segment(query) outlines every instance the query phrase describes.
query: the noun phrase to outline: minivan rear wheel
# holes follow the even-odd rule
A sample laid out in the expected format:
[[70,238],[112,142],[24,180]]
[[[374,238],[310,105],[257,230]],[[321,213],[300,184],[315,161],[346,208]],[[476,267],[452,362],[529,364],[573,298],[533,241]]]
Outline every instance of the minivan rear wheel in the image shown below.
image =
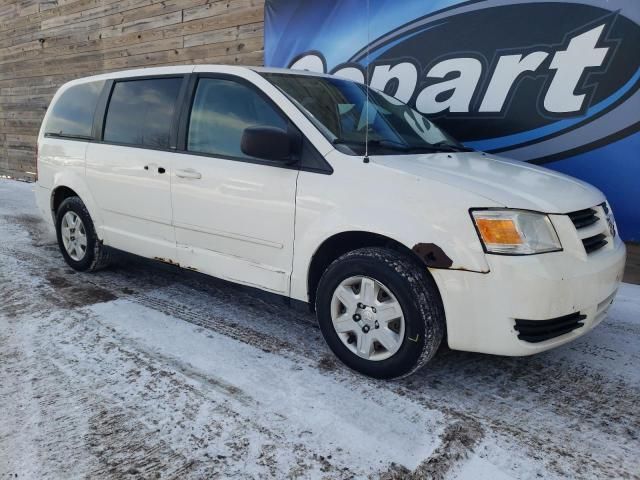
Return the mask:
[[349,367],[364,374],[377,378],[394,378],[411,374],[431,359],[439,349],[445,330],[445,316],[440,296],[435,283],[425,268],[403,253],[384,248],[363,248],[348,253],[338,258],[325,271],[319,282],[316,298],[316,311],[323,336],[334,353]]
[[96,271],[106,266],[109,261],[109,251],[97,237],[93,223],[87,208],[79,197],[73,196],[65,199],[60,205],[56,213],[56,231],[59,248],[67,264],[77,271]]

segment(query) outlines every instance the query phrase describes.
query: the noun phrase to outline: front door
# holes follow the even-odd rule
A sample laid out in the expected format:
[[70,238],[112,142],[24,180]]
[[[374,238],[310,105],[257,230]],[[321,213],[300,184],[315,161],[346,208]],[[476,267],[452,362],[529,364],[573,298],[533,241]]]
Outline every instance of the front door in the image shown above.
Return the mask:
[[173,215],[180,264],[218,277],[283,294],[288,293],[293,254],[293,246],[297,169],[247,156],[240,149],[243,130],[249,126],[270,126],[287,130],[288,122],[254,86],[242,80],[231,77],[199,77],[196,87],[186,134],[186,153],[177,153],[171,178]]

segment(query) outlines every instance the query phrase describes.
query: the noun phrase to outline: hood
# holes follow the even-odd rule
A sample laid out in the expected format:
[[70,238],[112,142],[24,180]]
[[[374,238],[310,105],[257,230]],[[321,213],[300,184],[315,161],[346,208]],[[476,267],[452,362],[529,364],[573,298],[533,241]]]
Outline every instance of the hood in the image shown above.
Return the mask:
[[383,166],[474,193],[506,207],[534,210],[549,213],[566,213],[594,206],[605,201],[603,194],[593,186],[572,177],[551,170],[523,162],[503,158],[479,152],[453,152],[445,153],[409,155],[371,156],[372,162]]

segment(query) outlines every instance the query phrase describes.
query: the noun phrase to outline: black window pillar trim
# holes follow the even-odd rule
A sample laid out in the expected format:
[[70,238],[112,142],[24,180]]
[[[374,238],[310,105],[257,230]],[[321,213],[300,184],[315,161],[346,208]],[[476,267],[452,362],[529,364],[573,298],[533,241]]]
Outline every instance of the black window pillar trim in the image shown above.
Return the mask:
[[178,121],[181,108],[184,102],[184,97],[186,86],[186,75],[182,75],[182,79],[174,107],[171,123],[169,142],[169,149],[175,151],[177,147]]
[[92,133],[92,136],[95,141],[101,142],[103,138],[103,133],[106,110],[110,97],[114,82],[114,79],[106,80],[99,97],[94,114]]
[[177,118],[177,139],[176,146],[178,151],[186,152],[187,148],[187,135],[192,106],[198,79],[198,73],[188,73],[185,77],[184,87],[181,98],[182,102],[180,106]]

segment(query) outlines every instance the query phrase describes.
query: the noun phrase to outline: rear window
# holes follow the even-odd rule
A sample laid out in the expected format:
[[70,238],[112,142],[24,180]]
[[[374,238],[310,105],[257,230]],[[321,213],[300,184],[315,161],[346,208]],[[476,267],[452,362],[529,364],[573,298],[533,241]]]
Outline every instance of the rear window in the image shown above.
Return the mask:
[[85,83],[73,86],[64,91],[52,108],[48,116],[45,128],[45,134],[61,135],[67,137],[91,138],[94,113],[96,108],[97,103],[105,81]]
[[116,83],[113,89],[107,112],[104,130],[104,141],[132,145],[139,145],[158,148],[168,148],[170,144],[171,128],[182,78],[157,78],[155,79],[133,80],[120,81]]

